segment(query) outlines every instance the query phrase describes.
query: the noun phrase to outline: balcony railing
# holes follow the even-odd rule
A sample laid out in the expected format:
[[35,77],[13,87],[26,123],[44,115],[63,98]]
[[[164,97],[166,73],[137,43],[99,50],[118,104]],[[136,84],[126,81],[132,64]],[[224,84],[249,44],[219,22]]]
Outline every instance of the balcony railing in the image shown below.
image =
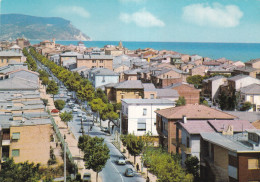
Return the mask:
[[2,140],[2,146],[9,146],[10,144],[10,139],[8,140]]
[[187,147],[183,144],[180,144],[181,150],[186,154],[191,154],[191,148]]

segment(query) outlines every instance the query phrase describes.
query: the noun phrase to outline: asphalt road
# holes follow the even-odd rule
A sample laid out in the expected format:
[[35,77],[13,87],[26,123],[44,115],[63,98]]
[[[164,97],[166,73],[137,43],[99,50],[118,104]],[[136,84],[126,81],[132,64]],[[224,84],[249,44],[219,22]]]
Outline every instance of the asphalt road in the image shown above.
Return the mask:
[[[93,126],[91,131],[89,131],[90,128],[93,124],[92,120],[94,116],[90,115],[92,116],[87,116],[87,122],[83,122],[83,123],[85,134],[88,134],[93,137],[95,136],[104,138],[104,140],[108,147],[110,151],[110,158],[103,169],[100,173],[103,182],[143,182],[146,180],[140,176],[140,175],[136,173],[134,177],[127,177],[123,174],[127,168],[131,168],[134,169],[132,165],[131,164],[121,165],[117,165],[115,161],[122,155],[116,147],[111,143],[113,136],[108,136],[102,131],[101,131],[99,127]],[[66,100],[71,98],[73,96],[69,96],[67,90],[61,82],[51,73],[49,69],[36,60],[37,64],[37,67],[43,69],[48,72],[51,76],[53,80],[54,80],[58,83],[59,87],[59,94],[54,97],[55,101],[57,99],[62,99],[66,101]],[[73,121],[69,122],[68,125],[76,138],[80,138],[78,137],[82,135],[82,133],[80,133],[81,123],[81,118],[77,116],[77,112],[73,112]],[[65,108],[61,111],[72,111],[72,109],[66,104]],[[80,110],[79,108],[80,112],[83,112]]]
[[[88,130],[91,128],[89,127],[93,125],[92,119],[94,118],[91,116],[87,116],[87,122],[83,122],[83,123],[85,134],[88,134],[93,137],[96,136],[104,138],[104,140],[108,147],[110,151],[110,158],[107,162],[105,167],[100,174],[102,178],[103,182],[143,182],[146,180],[143,178],[138,174],[137,174],[133,177],[125,177],[124,173],[127,168],[133,168],[131,164],[122,165],[118,165],[116,164],[116,160],[122,155],[119,151],[111,142],[113,138],[113,136],[107,136],[107,133],[101,131],[99,127],[95,126],[93,126],[91,131]],[[83,134],[79,132],[81,128],[81,118],[77,116],[77,113],[73,113],[73,121],[69,122],[69,126],[71,130],[75,136],[77,138]],[[63,110],[70,111],[72,111],[71,110],[67,105],[65,109]]]

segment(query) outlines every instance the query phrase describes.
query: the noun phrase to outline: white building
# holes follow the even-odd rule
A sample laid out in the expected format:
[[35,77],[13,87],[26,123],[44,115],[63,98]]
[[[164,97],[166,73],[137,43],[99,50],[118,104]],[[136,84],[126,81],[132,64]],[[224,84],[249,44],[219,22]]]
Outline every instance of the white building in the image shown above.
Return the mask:
[[92,83],[95,88],[103,86],[107,84],[114,83],[118,83],[119,81],[119,74],[114,72],[113,71],[106,68],[94,68],[89,71],[89,76],[88,78]]
[[252,84],[245,87],[242,87],[240,90],[241,98],[241,102],[249,102],[254,106],[248,111],[253,111],[260,112],[260,84]]
[[156,128],[156,113],[153,111],[157,110],[169,108],[175,106],[175,102],[167,99],[123,99],[121,100],[122,104],[122,129],[123,133],[133,133],[138,136],[141,136],[149,132],[153,136],[158,136],[158,134]]
[[245,87],[252,84],[260,84],[260,80],[247,75],[238,75],[228,78],[228,85],[230,86],[237,91],[238,91],[243,87]]

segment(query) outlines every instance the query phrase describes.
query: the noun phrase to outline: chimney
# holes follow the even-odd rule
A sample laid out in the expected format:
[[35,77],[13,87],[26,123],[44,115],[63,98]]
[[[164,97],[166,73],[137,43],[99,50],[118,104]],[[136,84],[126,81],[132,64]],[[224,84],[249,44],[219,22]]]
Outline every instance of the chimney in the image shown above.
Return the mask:
[[187,119],[186,115],[183,115],[183,123],[187,123]]
[[223,135],[231,135],[232,137],[233,133],[233,125],[228,125],[228,127],[226,131],[224,129],[222,132]]

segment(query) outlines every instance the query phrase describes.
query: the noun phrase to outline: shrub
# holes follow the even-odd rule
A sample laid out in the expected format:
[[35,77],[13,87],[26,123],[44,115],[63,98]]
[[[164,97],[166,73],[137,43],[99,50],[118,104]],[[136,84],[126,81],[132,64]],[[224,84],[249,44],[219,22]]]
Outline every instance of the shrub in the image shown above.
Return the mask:
[[56,100],[54,103],[55,107],[59,110],[62,110],[65,106],[65,101],[61,100]]

